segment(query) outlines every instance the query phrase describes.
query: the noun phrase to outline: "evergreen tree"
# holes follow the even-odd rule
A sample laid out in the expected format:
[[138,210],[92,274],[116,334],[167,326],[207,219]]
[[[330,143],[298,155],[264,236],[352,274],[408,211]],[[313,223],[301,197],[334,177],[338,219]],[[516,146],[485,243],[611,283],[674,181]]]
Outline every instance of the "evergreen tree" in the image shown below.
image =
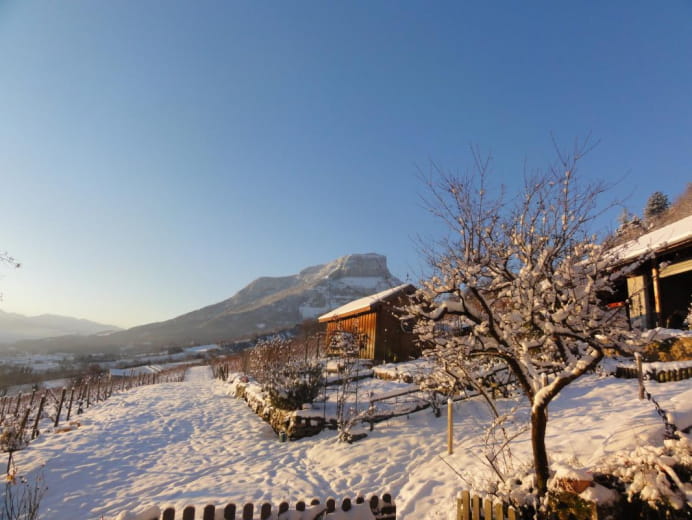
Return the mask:
[[670,204],[668,197],[660,191],[655,191],[649,198],[644,209],[644,218],[648,221],[664,213],[669,208]]

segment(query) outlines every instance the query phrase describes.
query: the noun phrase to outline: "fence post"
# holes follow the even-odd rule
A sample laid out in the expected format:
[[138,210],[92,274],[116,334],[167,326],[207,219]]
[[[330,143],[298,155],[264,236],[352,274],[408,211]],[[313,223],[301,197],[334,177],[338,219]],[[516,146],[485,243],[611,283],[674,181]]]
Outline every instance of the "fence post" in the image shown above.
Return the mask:
[[448,412],[447,417],[448,421],[447,428],[447,435],[448,453],[449,455],[453,454],[453,402],[451,398],[448,398],[447,405]]
[[17,397],[16,405],[15,409],[14,414],[15,417],[19,415],[20,404],[22,396],[22,394],[20,391]]
[[494,505],[494,516],[495,520],[504,520],[503,504],[500,502],[496,502]]
[[639,400],[643,400],[645,396],[645,391],[643,379],[642,361],[640,353],[635,353],[635,357],[637,368],[637,374],[639,385]]
[[488,520],[492,519],[493,505],[492,500],[488,497],[486,497],[483,501],[483,509],[484,519]]
[[24,433],[23,433],[26,426],[31,409],[30,407],[27,407],[20,426],[20,431],[23,438]]
[[67,415],[66,420],[68,421],[70,420],[71,412],[74,396],[75,390],[74,385],[71,389],[70,397],[68,407]]
[[54,427],[58,427],[60,418],[60,415],[65,398],[66,394],[66,388],[63,388],[61,393],[61,397],[56,411],[56,416],[54,424]]
[[32,430],[32,434],[31,438],[32,440],[37,437],[39,433],[38,428],[39,421],[42,413],[46,398],[46,394],[44,393],[41,398],[39,406],[34,423],[33,429]]
[[481,498],[476,495],[475,494],[472,498],[472,502],[471,507],[472,509],[471,518],[480,520],[481,516]]
[[457,498],[457,520],[470,520],[470,492],[467,490],[460,492]]

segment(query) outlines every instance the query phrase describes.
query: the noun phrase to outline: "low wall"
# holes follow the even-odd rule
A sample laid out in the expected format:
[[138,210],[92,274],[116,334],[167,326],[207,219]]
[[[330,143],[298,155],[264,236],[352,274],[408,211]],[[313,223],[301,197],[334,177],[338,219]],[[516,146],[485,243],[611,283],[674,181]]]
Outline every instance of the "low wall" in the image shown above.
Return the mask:
[[317,410],[301,410],[293,411],[283,410],[272,406],[256,387],[256,383],[246,382],[237,379],[231,382],[231,392],[235,397],[244,399],[252,410],[269,424],[278,435],[285,433],[287,440],[294,440],[318,434],[325,428],[336,429],[336,420],[332,418],[326,418]]

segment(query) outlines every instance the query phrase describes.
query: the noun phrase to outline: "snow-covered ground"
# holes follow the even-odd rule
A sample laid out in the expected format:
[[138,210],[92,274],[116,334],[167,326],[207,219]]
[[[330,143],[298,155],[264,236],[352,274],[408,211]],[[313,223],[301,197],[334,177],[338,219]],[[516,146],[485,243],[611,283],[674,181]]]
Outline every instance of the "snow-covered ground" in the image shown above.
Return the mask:
[[[486,408],[478,399],[455,403],[455,454],[446,455],[445,417],[436,418],[427,410],[378,424],[368,437],[354,444],[337,443],[334,430],[294,442],[280,443],[271,428],[251,411],[244,401],[226,395],[226,384],[212,380],[208,367],[193,367],[184,383],[171,383],[139,387],[115,396],[80,415],[81,428],[61,434],[46,432],[27,449],[15,455],[21,473],[37,471],[42,465],[48,489],[41,506],[42,518],[54,520],[111,518],[126,510],[137,511],[149,504],[171,506],[218,504],[308,499],[389,493],[396,497],[398,518],[454,518],[454,498],[458,490],[469,487],[451,468],[469,480],[489,473],[482,461]],[[650,402],[637,400],[637,381],[590,376],[567,387],[550,408],[547,442],[552,459],[589,467],[608,453],[661,440],[663,425]],[[664,408],[672,412],[681,428],[692,424],[692,380],[662,384],[647,381],[647,388]],[[526,433],[517,442],[513,452],[521,460],[529,462],[530,447]]]

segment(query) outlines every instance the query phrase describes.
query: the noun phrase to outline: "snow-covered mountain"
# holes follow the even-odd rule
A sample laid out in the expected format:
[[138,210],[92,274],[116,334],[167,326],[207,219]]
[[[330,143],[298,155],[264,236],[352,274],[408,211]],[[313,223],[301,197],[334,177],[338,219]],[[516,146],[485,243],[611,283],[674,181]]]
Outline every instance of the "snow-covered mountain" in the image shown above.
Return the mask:
[[6,343],[28,339],[35,339],[67,335],[88,335],[121,330],[117,327],[87,320],[64,316],[45,314],[37,316],[27,316],[20,314],[0,311],[0,343]]
[[75,337],[52,340],[43,340],[32,345],[24,344],[25,348],[41,351],[100,349],[118,347],[130,347],[183,346],[192,343],[201,344],[250,338],[255,335],[292,328],[306,319],[312,318],[355,299],[401,284],[388,270],[385,256],[373,253],[347,255],[326,264],[309,267],[293,275],[281,277],[262,277],[255,280],[228,299],[162,322],[143,325],[104,336]]
[[303,321],[312,318],[354,299],[401,284],[388,270],[385,256],[370,253],[348,255],[323,265],[309,267],[294,275],[279,277],[263,277],[256,279],[229,299],[163,322],[136,327],[115,335],[113,339],[128,338],[127,343],[149,342],[162,344],[196,342],[212,342],[250,337],[255,334],[290,328]]

